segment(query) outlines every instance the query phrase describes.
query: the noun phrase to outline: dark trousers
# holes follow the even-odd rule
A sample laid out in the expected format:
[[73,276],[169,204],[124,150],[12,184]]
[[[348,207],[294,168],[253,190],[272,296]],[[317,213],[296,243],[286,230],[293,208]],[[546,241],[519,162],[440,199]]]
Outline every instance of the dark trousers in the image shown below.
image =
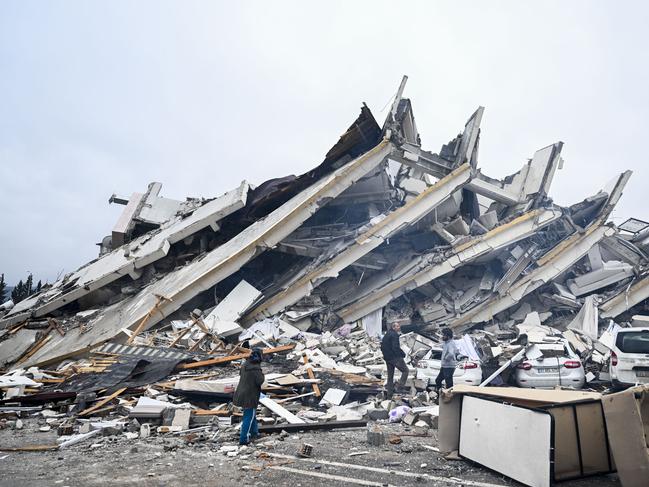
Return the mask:
[[442,386],[442,381],[445,381],[447,389],[453,387],[453,375],[455,371],[455,367],[442,367],[435,381],[436,386],[439,390]]
[[401,371],[401,376],[398,385],[400,387],[404,387],[408,377],[409,370],[403,358],[399,358],[386,361],[388,378],[387,376],[387,392],[388,396],[392,395],[394,391],[394,375],[395,367]]
[[242,445],[249,444],[251,437],[253,438],[259,435],[258,424],[256,418],[256,408],[248,408],[243,410],[243,416],[241,425],[240,436],[240,444]]

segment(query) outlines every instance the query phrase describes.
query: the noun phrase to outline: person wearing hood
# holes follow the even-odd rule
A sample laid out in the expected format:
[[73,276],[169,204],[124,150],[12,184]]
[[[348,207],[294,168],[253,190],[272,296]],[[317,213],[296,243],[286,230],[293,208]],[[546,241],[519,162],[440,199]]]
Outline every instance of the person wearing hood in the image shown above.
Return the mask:
[[262,385],[265,379],[261,367],[261,363],[263,356],[261,349],[254,348],[249,357],[242,365],[240,371],[240,378],[233,399],[233,404],[243,409],[243,416],[240,433],[240,445],[246,445],[253,439],[259,435],[258,424],[256,418],[256,409],[259,402]]

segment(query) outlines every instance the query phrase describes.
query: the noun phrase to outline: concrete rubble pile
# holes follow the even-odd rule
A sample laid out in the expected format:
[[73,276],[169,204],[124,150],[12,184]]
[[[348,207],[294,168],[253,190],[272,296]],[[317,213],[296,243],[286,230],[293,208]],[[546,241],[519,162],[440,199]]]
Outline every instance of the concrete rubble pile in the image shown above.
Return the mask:
[[[0,310],[0,389],[4,394],[0,411],[35,416],[42,428],[59,428],[61,448],[104,435],[148,436],[181,434],[190,442],[211,442],[222,446],[226,432],[235,429],[241,414],[230,402],[238,380],[238,365],[255,345],[266,349],[262,431],[273,432],[365,426],[369,420],[368,441],[377,445],[384,441],[379,424],[402,421],[422,435],[438,427],[440,397],[433,386],[443,326],[451,327],[466,364],[478,364],[480,373],[461,382],[476,385],[515,385],[516,364],[542,356],[562,355],[566,343],[583,364],[587,387],[604,393],[608,387],[608,363],[616,329],[649,322],[649,224],[632,218],[619,227],[607,221],[632,173],[619,173],[606,188],[568,207],[557,206],[549,196],[552,180],[563,165],[561,141],[537,150],[519,171],[501,180],[487,176],[478,165],[482,106],[472,114],[460,134],[435,153],[423,148],[410,99],[404,98],[405,76],[382,127],[366,106],[317,167],[301,175],[273,179],[256,186],[246,182],[217,198],[176,200],[160,196],[161,183],[151,183],[145,192],[109,200],[125,207],[110,236],[103,238],[98,258],[18,304],[5,303]],[[395,321],[402,324],[401,344],[412,372],[407,393],[390,399],[383,392],[386,368],[380,349],[380,337]],[[223,444],[223,453],[234,457],[237,450]],[[580,389],[584,384],[567,383],[560,386]]]

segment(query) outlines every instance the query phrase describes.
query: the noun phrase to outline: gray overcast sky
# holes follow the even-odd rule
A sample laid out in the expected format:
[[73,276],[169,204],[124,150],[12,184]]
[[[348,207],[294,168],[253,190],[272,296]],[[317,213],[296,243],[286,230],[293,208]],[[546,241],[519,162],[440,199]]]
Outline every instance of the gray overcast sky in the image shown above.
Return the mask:
[[425,148],[434,151],[459,132],[477,105],[485,105],[479,164],[488,175],[501,177],[517,170],[535,150],[559,140],[564,141],[565,168],[557,173],[551,194],[560,205],[576,202],[597,191],[624,168],[635,172],[613,218],[617,224],[630,215],[649,220],[646,199],[648,169],[645,152],[645,117],[649,109],[649,3],[614,1],[368,2],[332,1],[320,2],[94,1],[3,1],[0,5],[0,268],[11,285],[31,271],[37,279],[53,281],[60,271],[70,272],[97,255],[96,242],[109,233],[123,207],[106,204],[111,193],[127,196],[155,180],[163,183],[162,195],[183,200],[184,196],[216,196],[236,186],[244,178],[256,184],[270,178],[303,172],[320,162],[331,145],[358,114],[361,102],[366,101],[379,121],[403,74],[410,75],[405,95],[413,100],[416,118]]

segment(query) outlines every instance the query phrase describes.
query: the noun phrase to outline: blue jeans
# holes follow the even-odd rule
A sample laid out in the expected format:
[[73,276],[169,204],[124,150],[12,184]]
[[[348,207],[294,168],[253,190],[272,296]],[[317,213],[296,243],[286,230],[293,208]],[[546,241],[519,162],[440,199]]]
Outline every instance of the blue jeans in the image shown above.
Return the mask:
[[240,445],[244,445],[249,443],[251,438],[259,436],[258,425],[256,418],[256,408],[248,408],[243,410],[243,417],[241,425],[240,436]]

